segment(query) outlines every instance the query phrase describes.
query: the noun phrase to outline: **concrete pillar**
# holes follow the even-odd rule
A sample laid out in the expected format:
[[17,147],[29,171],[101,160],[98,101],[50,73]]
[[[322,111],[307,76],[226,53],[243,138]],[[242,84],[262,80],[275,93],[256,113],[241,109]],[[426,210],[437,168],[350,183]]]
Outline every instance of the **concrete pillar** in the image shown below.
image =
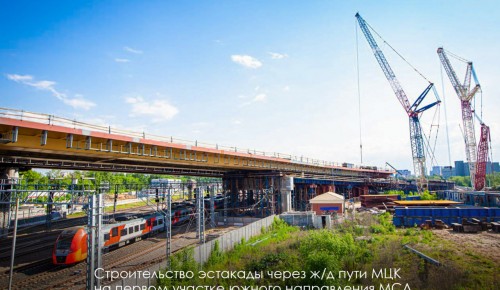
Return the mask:
[[188,194],[188,198],[189,200],[193,199],[193,192],[195,188],[196,190],[196,181],[194,180],[188,180],[187,184]]
[[293,177],[288,177],[286,176],[282,178],[281,187],[281,204],[282,212],[287,212],[292,210],[291,195],[292,190],[294,189]]

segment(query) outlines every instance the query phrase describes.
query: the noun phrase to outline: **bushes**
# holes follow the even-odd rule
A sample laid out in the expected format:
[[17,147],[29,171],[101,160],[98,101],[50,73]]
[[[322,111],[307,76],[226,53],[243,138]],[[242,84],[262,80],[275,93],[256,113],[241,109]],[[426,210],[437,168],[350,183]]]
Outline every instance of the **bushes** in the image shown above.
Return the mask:
[[[366,271],[371,274],[372,269],[401,268],[400,277],[397,282],[402,284],[409,283],[413,289],[486,289],[497,281],[490,273],[496,266],[491,262],[485,266],[476,254],[464,255],[459,259],[455,257],[458,252],[449,244],[438,238],[429,231],[422,231],[415,227],[397,231],[392,224],[390,215],[386,213],[378,216],[359,215],[356,222],[349,221],[333,230],[319,230],[299,231],[296,227],[292,227],[280,220],[276,220],[266,233],[253,238],[249,241],[236,245],[232,251],[224,253],[220,251],[218,243],[214,243],[214,248],[208,261],[202,269],[206,271],[263,271],[263,273],[281,271],[303,271],[308,274],[314,271],[337,273],[336,279],[318,279],[308,275],[303,279],[284,279],[268,276],[263,279],[200,279],[196,277],[190,280],[174,279],[160,281],[160,286],[175,285],[217,285],[226,287],[235,285],[256,286],[272,285],[281,287],[299,285],[334,286],[362,286],[361,290],[372,285],[394,283],[390,278],[379,277],[355,278],[351,280],[339,278],[338,271]],[[192,251],[185,251],[174,256],[172,263],[172,270],[197,272],[199,265],[194,261]],[[402,244],[410,243],[418,249],[440,260],[446,267],[437,268],[426,264],[419,257],[403,249]],[[472,261],[475,268],[469,268]],[[446,285],[441,287],[442,280]],[[468,286],[460,288],[461,284]],[[486,272],[480,276],[480,272]]]
[[426,190],[422,193],[421,198],[423,200],[437,200],[437,198],[436,194],[433,194],[431,193],[427,190]]
[[395,227],[392,223],[392,219],[391,215],[387,212],[386,212],[382,214],[376,217],[376,218],[379,223],[380,224],[371,225],[370,228],[372,232],[372,233],[381,234],[394,233],[395,231]]
[[[300,246],[299,251],[301,259],[304,263],[303,269],[307,271],[323,271],[324,269],[335,273],[342,269],[345,260],[351,253],[355,252],[356,247],[353,236],[349,233],[341,234],[337,234],[331,231],[325,230],[318,231],[311,231],[309,235],[303,240]],[[318,280],[310,281],[307,278],[304,282],[307,284],[313,282],[317,285],[331,284],[332,281],[316,281]]]

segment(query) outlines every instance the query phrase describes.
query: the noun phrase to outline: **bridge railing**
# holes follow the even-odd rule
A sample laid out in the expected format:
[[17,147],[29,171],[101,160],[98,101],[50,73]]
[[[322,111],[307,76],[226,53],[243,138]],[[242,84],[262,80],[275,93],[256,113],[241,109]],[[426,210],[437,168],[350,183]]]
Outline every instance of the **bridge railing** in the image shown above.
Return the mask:
[[60,117],[48,114],[36,113],[27,111],[0,107],[0,117],[13,119],[30,121],[44,124],[61,126],[69,128],[96,131],[111,134],[115,134],[130,137],[136,139],[138,143],[140,138],[197,147],[201,147],[232,152],[248,154],[273,158],[286,159],[294,163],[313,166],[332,167],[339,167],[389,172],[391,171],[373,166],[362,166],[346,163],[333,162],[294,155],[275,152],[268,152],[252,149],[235,147],[209,143],[183,139],[171,136],[169,137],[126,130],[114,128],[110,126],[96,125]]

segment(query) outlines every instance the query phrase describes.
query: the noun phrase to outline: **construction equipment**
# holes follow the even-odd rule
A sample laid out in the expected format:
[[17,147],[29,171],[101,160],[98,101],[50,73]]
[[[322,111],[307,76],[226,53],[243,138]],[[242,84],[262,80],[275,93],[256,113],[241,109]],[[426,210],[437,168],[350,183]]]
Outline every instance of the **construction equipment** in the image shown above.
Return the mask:
[[[441,47],[436,51],[456,93],[461,102],[462,120],[464,131],[464,137],[466,148],[466,158],[468,163],[471,182],[473,187],[478,191],[483,189],[485,185],[486,171],[486,165],[488,154],[488,146],[490,138],[489,127],[485,125],[478,116],[481,126],[481,137],[478,150],[476,152],[476,142],[473,117],[474,111],[472,108],[472,100],[476,94],[481,88],[476,75],[472,62],[457,56],[449,52],[448,53],[457,59],[466,63],[467,65],[464,82],[460,83],[456,73],[452,66],[444,49]],[[476,85],[471,89],[471,75]]]
[[[421,127],[419,118],[422,113],[427,110],[440,103],[439,98],[437,101],[422,107],[423,108],[418,108],[427,94],[433,87],[433,83],[429,82],[428,86],[415,101],[411,106],[408,98],[385,57],[371,33],[365,20],[357,12],[356,17],[360,27],[364,34],[380,66],[391,86],[399,101],[408,115],[409,119],[410,135],[410,139],[415,175],[417,179],[417,186],[419,193],[428,188],[427,187],[427,180],[425,176],[426,172],[425,153],[423,133]],[[433,92],[437,95],[435,88]]]
[[[404,174],[389,163],[387,161],[386,164],[387,165],[391,168],[404,179]],[[397,179],[397,174],[396,177]]]
[[489,127],[485,125],[480,118],[476,114],[476,116],[480,122],[481,127],[481,131],[479,143],[478,147],[477,158],[476,170],[475,174],[474,187],[476,191],[484,190],[486,179],[486,168],[488,156],[488,150],[490,142],[491,142],[490,131]]

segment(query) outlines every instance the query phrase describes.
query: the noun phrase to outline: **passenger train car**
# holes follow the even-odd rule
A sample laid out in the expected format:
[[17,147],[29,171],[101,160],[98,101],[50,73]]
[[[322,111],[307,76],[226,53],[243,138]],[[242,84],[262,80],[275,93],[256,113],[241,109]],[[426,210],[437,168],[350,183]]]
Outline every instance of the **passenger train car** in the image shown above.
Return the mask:
[[[128,218],[121,218],[114,223],[102,225],[101,234],[103,238],[103,249],[107,250],[123,246],[141,239],[155,233],[165,230],[165,217],[159,213],[145,215],[140,217]],[[60,265],[70,265],[87,259],[87,230],[83,227],[77,227],[65,230],[58,237],[54,246],[52,257],[53,264]],[[176,205],[172,207],[172,214],[171,221],[172,225],[183,223],[193,217],[193,207]]]

